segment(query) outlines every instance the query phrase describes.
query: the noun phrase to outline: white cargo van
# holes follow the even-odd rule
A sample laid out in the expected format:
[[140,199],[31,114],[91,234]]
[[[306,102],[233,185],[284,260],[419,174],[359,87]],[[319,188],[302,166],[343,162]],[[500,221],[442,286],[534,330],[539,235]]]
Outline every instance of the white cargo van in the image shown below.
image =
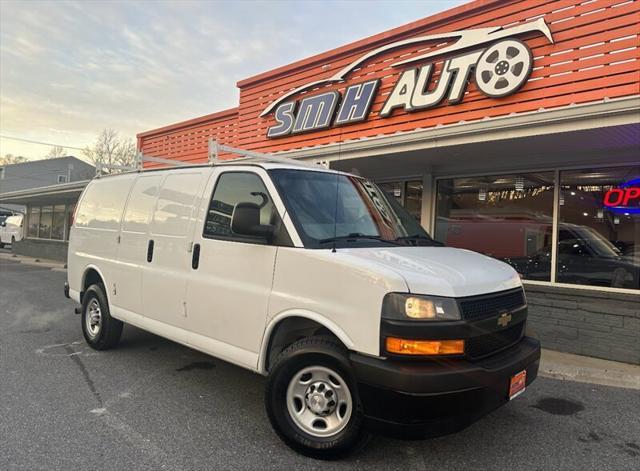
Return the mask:
[[398,203],[365,178],[315,167],[260,160],[131,173],[94,179],[81,195],[70,237],[66,294],[81,304],[82,330],[88,345],[99,350],[116,346],[125,322],[267,376],[265,401],[269,418],[278,435],[291,447],[312,457],[335,458],[355,447],[372,427],[415,435],[437,435],[459,430],[522,392],[537,375],[540,347],[538,341],[525,336],[526,302],[519,275],[507,264],[474,252],[445,247],[434,241]]
[[3,248],[5,244],[12,244],[23,239],[23,215],[19,215],[13,215],[6,218],[0,225],[0,248]]

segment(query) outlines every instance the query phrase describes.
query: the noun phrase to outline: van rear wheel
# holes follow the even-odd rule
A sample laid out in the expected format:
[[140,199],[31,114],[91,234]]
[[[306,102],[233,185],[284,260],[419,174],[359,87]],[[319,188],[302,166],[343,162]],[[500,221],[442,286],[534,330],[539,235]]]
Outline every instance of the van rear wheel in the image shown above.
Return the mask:
[[266,387],[266,410],[272,425],[280,437],[288,446],[305,455],[321,459],[336,459],[345,455],[364,442],[366,436],[363,426],[363,410],[359,399],[356,382],[351,371],[346,349],[333,337],[315,336],[297,341],[280,354],[270,372]]
[[83,296],[81,322],[83,335],[88,345],[94,349],[99,350],[104,350],[112,348],[116,346],[120,339],[124,323],[111,317],[104,287],[102,284],[94,284],[87,289]]

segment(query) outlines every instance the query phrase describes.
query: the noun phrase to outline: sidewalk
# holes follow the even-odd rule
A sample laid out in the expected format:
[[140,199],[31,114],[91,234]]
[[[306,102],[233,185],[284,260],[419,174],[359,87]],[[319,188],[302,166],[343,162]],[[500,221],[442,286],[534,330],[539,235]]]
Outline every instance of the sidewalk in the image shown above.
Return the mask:
[[39,259],[31,257],[19,255],[14,254],[3,249],[0,253],[0,259],[4,259],[7,260],[21,263],[27,265],[35,266],[39,266],[45,268],[49,268],[54,271],[66,271],[66,263],[54,260],[44,259]]
[[544,377],[579,382],[640,390],[640,365],[635,365],[583,356],[543,349],[541,359],[539,375]]

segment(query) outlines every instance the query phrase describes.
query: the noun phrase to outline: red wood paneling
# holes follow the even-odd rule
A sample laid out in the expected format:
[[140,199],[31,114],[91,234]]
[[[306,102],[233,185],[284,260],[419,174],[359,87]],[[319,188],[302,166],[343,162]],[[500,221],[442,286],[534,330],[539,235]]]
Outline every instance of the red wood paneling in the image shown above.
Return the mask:
[[[198,118],[139,134],[138,139],[138,149],[146,155],[173,159],[191,162],[201,162],[207,160],[208,152],[208,138],[216,138],[221,144],[236,145],[238,118],[238,108],[232,109]],[[157,165],[148,163],[144,166],[152,167]]]
[[[240,92],[240,106],[236,109],[164,128],[139,135],[139,147],[147,154],[191,161],[206,160],[208,137],[216,137],[223,142],[247,149],[275,152],[432,127],[524,112],[640,94],[640,0],[556,0],[501,1],[481,0],[448,11],[239,82]],[[534,20],[543,16],[552,32],[554,43],[550,44],[544,37],[535,34],[521,37],[533,51],[534,69],[528,82],[515,94],[499,99],[484,97],[471,82],[461,104],[449,105],[445,102],[432,109],[410,113],[398,109],[388,118],[380,118],[378,113],[402,71],[412,66],[392,68],[392,64],[400,58],[442,46],[414,45],[388,52],[372,58],[350,73],[346,83],[323,86],[305,93],[312,94],[332,90],[343,91],[348,85],[380,77],[381,83],[368,120],[360,123],[276,139],[266,139],[267,129],[274,124],[273,116],[259,117],[264,108],[283,93],[322,77],[328,77],[365,53],[384,44],[412,37],[470,28],[493,26],[512,26]]]

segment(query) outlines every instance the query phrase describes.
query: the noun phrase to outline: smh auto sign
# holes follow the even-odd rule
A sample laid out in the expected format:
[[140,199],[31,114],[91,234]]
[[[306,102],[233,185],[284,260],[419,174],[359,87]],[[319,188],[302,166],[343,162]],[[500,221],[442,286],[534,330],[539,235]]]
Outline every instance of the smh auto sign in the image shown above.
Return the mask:
[[[365,54],[328,78],[311,82],[286,93],[270,104],[259,116],[264,117],[273,113],[276,123],[266,131],[269,139],[363,121],[368,118],[380,83],[380,78],[348,86],[342,94],[337,91],[330,91],[296,100],[292,98],[301,93],[317,87],[344,82],[349,73],[373,57],[391,50],[415,44],[439,41],[456,41],[451,45],[393,63],[392,68],[412,64],[416,66],[403,70],[379,113],[380,117],[389,117],[395,109],[403,108],[407,113],[433,108],[447,98],[449,105],[462,102],[468,84],[473,74],[478,89],[485,95],[492,98],[502,97],[515,93],[527,82],[533,67],[533,56],[528,46],[516,37],[529,33],[541,34],[553,43],[552,35],[543,18],[534,21],[507,28],[499,27],[478,28],[406,39],[382,46]],[[448,58],[444,61],[439,80],[434,87],[429,86],[434,70],[433,58],[459,51],[463,53]]]

